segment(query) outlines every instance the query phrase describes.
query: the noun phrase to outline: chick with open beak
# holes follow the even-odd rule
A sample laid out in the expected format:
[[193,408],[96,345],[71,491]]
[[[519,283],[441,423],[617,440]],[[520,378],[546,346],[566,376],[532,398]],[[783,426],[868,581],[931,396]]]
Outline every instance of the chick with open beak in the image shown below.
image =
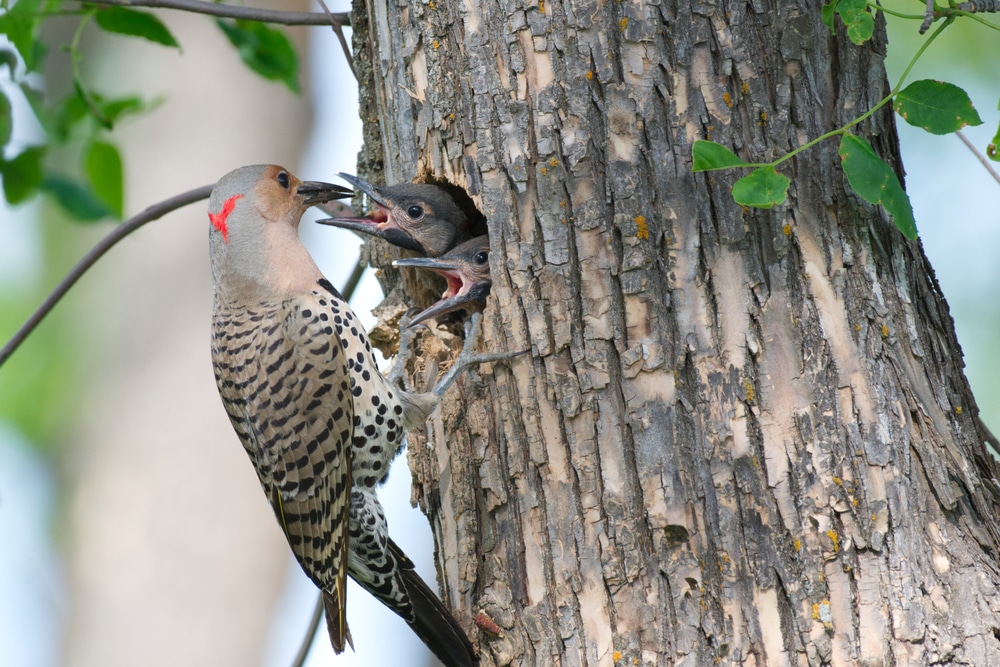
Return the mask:
[[489,263],[489,237],[484,235],[462,243],[440,257],[408,258],[397,260],[392,265],[397,267],[406,266],[428,269],[444,277],[447,281],[447,288],[438,301],[415,316],[410,322],[410,326],[461,309],[471,312],[481,311],[490,292],[492,282]]

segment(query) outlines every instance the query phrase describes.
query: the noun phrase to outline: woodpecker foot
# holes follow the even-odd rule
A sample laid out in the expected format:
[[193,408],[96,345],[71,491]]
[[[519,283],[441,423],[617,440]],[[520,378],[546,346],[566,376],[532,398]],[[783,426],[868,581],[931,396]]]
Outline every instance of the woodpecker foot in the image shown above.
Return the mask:
[[389,383],[394,386],[404,385],[403,388],[409,391],[411,389],[406,386],[406,366],[413,354],[412,346],[416,336],[416,327],[411,328],[409,324],[412,317],[419,311],[412,307],[401,316],[399,326],[399,341],[398,350],[393,363],[386,377]]
[[475,312],[466,324],[465,331],[466,335],[462,351],[453,365],[432,391],[440,399],[455,381],[459,374],[471,366],[484,363],[508,360],[526,353],[531,350],[485,354],[478,354],[473,351],[478,343],[481,334],[482,312]]

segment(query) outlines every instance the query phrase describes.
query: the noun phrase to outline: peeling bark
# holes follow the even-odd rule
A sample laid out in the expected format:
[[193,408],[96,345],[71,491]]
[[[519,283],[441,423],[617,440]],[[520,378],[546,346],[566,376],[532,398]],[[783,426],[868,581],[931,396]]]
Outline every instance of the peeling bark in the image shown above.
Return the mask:
[[[982,444],[993,438],[979,420],[947,306],[919,244],[905,241],[882,212],[849,193],[832,140],[782,166],[794,180],[787,203],[770,211],[741,209],[730,199],[735,173],[692,174],[691,145],[698,137],[719,141],[749,161],[765,161],[845,123],[885,95],[884,32],[862,48],[828,34],[813,3],[764,3],[431,0],[366,4],[357,44],[370,75],[363,84],[378,113],[362,113],[388,183],[433,175],[466,186],[490,221],[494,287],[485,315],[485,349],[530,349],[531,354],[465,376],[409,450],[417,500],[433,522],[442,593],[478,644],[484,664],[1000,665],[999,469]],[[893,115],[885,110],[857,128],[900,170]],[[416,382],[427,382],[460,342],[443,332],[424,344],[429,355]],[[471,620],[481,608],[504,631],[498,638],[477,631]],[[385,270],[384,285],[394,291],[399,276]],[[380,249],[372,258],[383,266],[391,253]]]

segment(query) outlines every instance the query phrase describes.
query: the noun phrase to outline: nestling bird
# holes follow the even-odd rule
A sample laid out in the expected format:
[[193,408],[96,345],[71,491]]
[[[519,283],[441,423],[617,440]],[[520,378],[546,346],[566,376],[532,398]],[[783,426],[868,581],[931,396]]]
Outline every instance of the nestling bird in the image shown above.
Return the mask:
[[476,234],[485,233],[485,221],[471,203],[459,199],[469,199],[458,187],[433,184],[417,184],[407,183],[390,186],[376,186],[352,175],[341,173],[337,174],[368,196],[376,208],[366,217],[334,217],[316,222],[379,237],[396,246],[433,257],[439,256]]
[[348,304],[322,274],[298,237],[299,220],[308,206],[346,196],[343,188],[325,183],[301,181],[280,166],[257,165],[240,168],[224,176],[213,189],[209,205],[211,262],[214,288],[212,358],[220,396],[298,562],[322,592],[331,642],[339,654],[351,640],[345,617],[345,577],[349,575],[401,617],[448,667],[465,667],[479,663],[462,628],[413,569],[413,564],[389,537],[384,514],[374,491],[403,442],[405,431],[423,423],[439,399],[435,394],[413,394],[391,386],[378,370],[366,335]]
[[428,269],[443,276],[447,281],[447,288],[438,301],[409,320],[409,326],[413,326],[428,319],[439,317],[444,314],[461,309],[471,312],[481,311],[484,307],[492,285],[489,262],[489,237],[484,235],[465,242],[437,258],[406,258],[394,261],[393,266],[408,266]]

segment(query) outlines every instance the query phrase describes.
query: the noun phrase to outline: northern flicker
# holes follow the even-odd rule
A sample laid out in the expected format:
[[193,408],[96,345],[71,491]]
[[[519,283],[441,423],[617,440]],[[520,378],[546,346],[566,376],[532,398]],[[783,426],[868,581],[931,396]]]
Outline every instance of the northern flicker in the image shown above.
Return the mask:
[[374,208],[366,217],[334,217],[316,222],[379,237],[396,246],[433,257],[439,256],[476,234],[485,234],[485,219],[475,209],[468,197],[459,187],[434,184],[415,184],[407,183],[390,186],[375,186],[355,176],[340,172],[339,176],[369,196]]
[[492,286],[489,262],[489,237],[484,235],[462,243],[440,257],[406,258],[394,261],[393,266],[406,266],[424,268],[443,276],[447,281],[447,288],[438,301],[416,315],[407,324],[413,326],[431,318],[435,318],[450,312],[461,309],[471,312],[481,311]]
[[236,432],[246,450],[296,559],[322,592],[331,642],[339,654],[351,640],[345,617],[345,576],[349,575],[403,618],[447,667],[478,665],[473,649],[461,627],[413,569],[413,564],[389,537],[384,514],[374,491],[402,444],[405,431],[423,423],[438,400],[435,394],[413,394],[391,386],[378,370],[366,334],[348,304],[322,274],[298,237],[299,218],[310,205],[346,196],[343,188],[325,183],[303,182],[279,166],[256,165],[240,168],[224,176],[214,187],[209,204],[211,261],[214,290],[212,358],[220,396]]

